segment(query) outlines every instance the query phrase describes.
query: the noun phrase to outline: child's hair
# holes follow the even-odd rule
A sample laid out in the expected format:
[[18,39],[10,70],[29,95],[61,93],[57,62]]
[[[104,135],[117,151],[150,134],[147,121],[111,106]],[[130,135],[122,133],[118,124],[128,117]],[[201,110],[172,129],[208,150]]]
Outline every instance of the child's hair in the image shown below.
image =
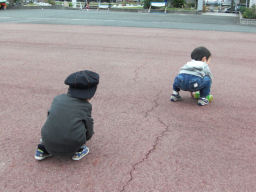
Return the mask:
[[204,47],[198,47],[194,49],[191,54],[191,58],[197,61],[201,61],[203,57],[206,57],[207,61],[211,55],[210,51],[206,48]]

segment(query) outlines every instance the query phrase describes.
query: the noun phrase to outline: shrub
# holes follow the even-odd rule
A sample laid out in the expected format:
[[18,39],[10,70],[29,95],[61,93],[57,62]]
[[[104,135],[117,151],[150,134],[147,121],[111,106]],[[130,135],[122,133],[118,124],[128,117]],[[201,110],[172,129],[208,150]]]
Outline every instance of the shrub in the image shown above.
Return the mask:
[[47,0],[47,4],[48,3],[52,5],[56,5],[56,4],[55,0]]
[[184,7],[185,6],[187,8],[194,8],[195,7],[195,3],[191,2],[192,3],[185,3]]
[[242,13],[244,13],[246,9],[246,7],[240,7],[239,11]]
[[256,6],[255,5],[251,7],[253,8],[246,8],[244,12],[242,13],[244,18],[251,19],[256,19]]
[[176,8],[183,8],[185,3],[185,0],[173,0],[172,2],[172,6]]

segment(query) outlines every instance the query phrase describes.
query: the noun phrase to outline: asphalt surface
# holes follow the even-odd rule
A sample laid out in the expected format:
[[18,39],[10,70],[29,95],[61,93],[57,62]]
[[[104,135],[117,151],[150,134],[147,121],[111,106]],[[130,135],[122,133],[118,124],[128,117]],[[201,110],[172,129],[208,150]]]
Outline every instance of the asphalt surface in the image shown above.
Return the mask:
[[[53,16],[47,14],[45,24],[39,24],[41,20],[31,21],[29,17],[21,16],[25,14],[38,17],[43,12],[21,10],[0,12],[0,51],[1,55],[0,86],[0,192],[34,192],[39,191],[54,192],[58,191],[87,192],[227,192],[256,192],[256,146],[255,115],[256,73],[255,65],[256,33],[190,30],[176,29],[150,28],[145,27],[91,26],[84,21],[76,26],[67,14],[73,12],[59,11],[48,10]],[[46,118],[46,113],[54,96],[66,92],[67,88],[62,81],[71,73],[82,69],[89,69],[100,73],[100,83],[95,97],[92,101],[95,126],[95,135],[87,144],[91,152],[83,159],[76,162],[68,158],[53,157],[40,162],[34,160],[34,153],[40,138],[40,130]],[[214,77],[212,86],[213,102],[204,107],[199,107],[189,93],[181,92],[184,101],[173,103],[169,101],[173,79],[182,65],[189,60],[192,49],[201,45],[206,46],[212,53],[211,69]],[[224,25],[233,17],[226,17],[222,24],[210,24],[216,27]],[[244,30],[245,26],[230,23],[238,31]],[[57,14],[59,18],[67,18],[64,24],[55,19]],[[106,21],[111,14],[101,12],[96,14],[105,14]],[[157,18],[173,17],[155,14]],[[212,20],[219,20],[211,15]],[[199,21],[194,21],[198,26]],[[138,24],[135,20],[134,25]]]
[[223,16],[223,14],[209,15],[181,14],[146,13],[115,12],[110,12],[102,10],[100,11],[90,10],[91,11],[71,10],[53,10],[49,9],[33,10],[16,10],[0,11],[0,22],[15,23],[23,23],[46,24],[80,25],[97,26],[109,26],[130,27],[163,28],[183,29],[194,30],[218,31],[247,32],[256,33],[256,27],[252,26],[240,25],[238,15],[234,16],[233,14],[225,14],[231,16]]

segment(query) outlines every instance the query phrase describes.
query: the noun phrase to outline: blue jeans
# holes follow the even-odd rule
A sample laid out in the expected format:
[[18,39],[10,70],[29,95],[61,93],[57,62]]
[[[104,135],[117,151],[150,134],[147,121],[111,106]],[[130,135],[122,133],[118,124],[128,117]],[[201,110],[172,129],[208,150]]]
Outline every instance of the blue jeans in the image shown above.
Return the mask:
[[200,97],[205,97],[210,94],[210,90],[212,81],[210,77],[208,76],[206,76],[202,78],[198,76],[187,74],[179,74],[175,79],[173,85],[173,90],[179,92],[180,90],[193,92],[198,91],[200,91]]

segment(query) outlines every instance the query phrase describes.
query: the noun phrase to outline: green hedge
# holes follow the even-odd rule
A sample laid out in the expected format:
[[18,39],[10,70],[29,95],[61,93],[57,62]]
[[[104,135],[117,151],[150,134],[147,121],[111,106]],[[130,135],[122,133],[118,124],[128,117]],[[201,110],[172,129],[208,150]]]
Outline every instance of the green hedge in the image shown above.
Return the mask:
[[47,4],[48,3],[52,5],[56,5],[56,4],[55,0],[47,0]]
[[242,12],[243,17],[249,19],[256,19],[256,6],[254,6],[256,5],[252,6],[252,8],[245,8]]
[[173,0],[172,2],[172,6],[176,8],[183,8],[185,3],[185,0]]

